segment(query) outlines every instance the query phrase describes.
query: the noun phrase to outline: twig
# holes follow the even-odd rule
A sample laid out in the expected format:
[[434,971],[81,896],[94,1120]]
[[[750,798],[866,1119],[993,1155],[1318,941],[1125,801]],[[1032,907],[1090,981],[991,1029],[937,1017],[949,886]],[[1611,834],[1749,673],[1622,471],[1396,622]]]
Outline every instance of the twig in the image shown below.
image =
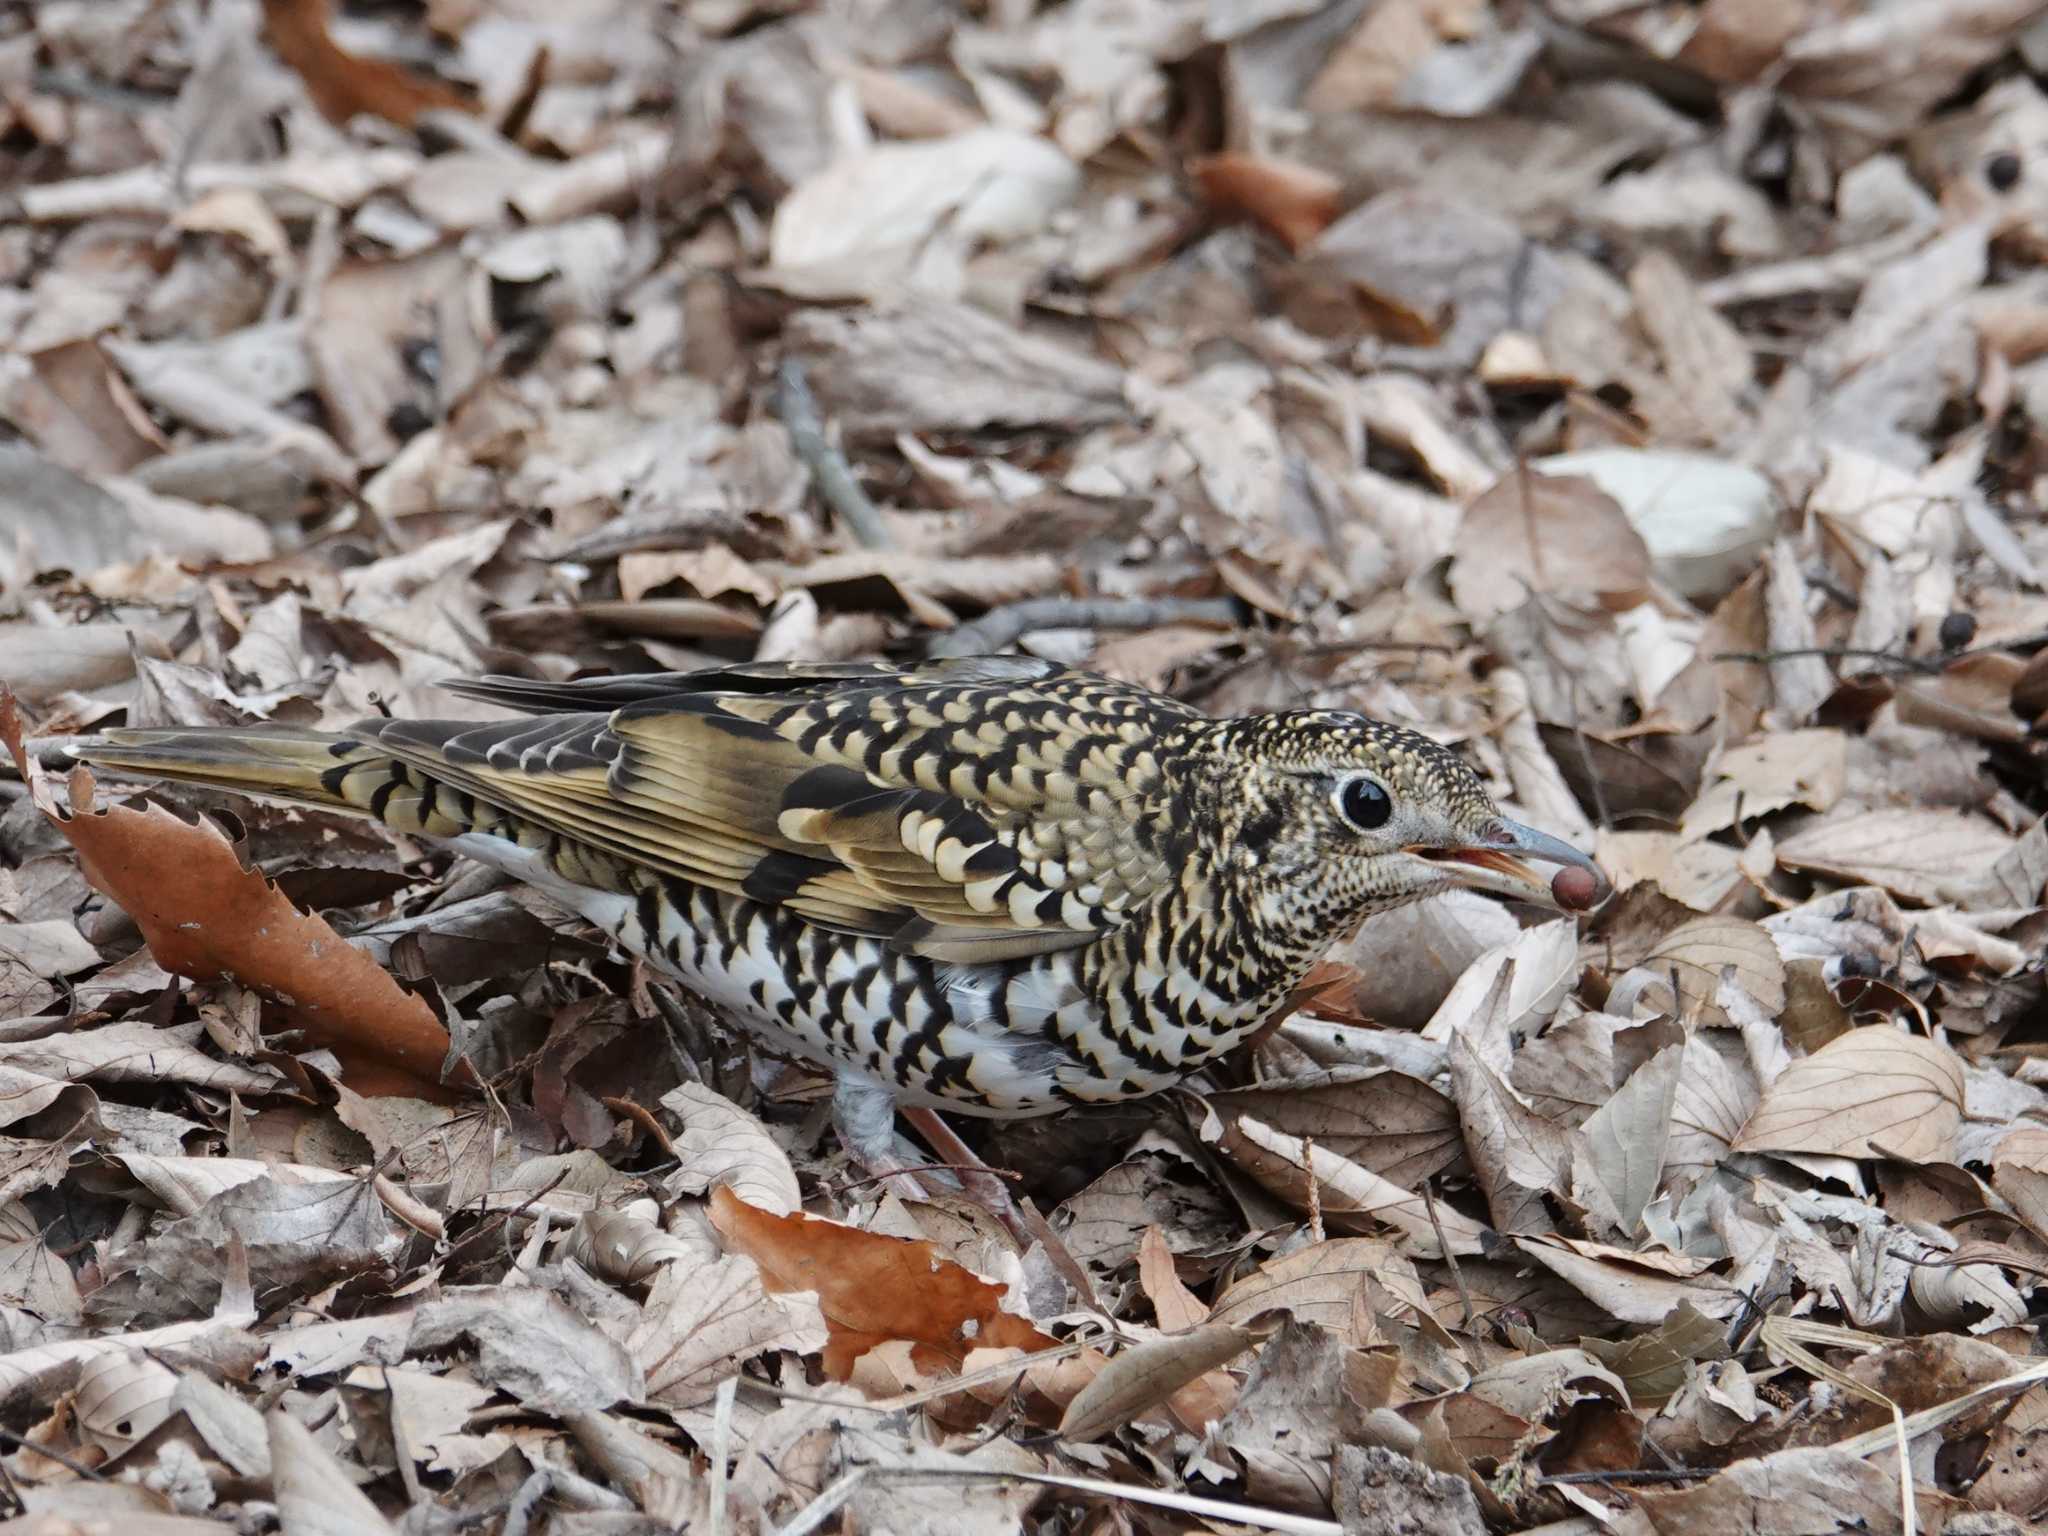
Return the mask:
[[678,1160],[679,1154],[669,1134],[652,1112],[630,1099],[623,1097],[604,1097],[599,1101],[606,1107],[638,1124],[660,1145],[669,1158]]
[[95,1468],[83,1464],[61,1452],[33,1441],[25,1435],[8,1428],[0,1427],[0,1440],[60,1465],[80,1477],[97,1482],[108,1482],[107,1475]]
[[928,1171],[942,1171],[968,1174],[985,1173],[993,1177],[1020,1182],[1024,1176],[1019,1171],[995,1168],[982,1162],[971,1163],[953,1162],[926,1162],[905,1165],[893,1168],[888,1172],[847,1180],[841,1188],[848,1191],[902,1175]]
[[1456,1256],[1447,1241],[1441,1225],[1432,1184],[1426,1178],[1421,1185],[1426,1207],[1441,1252],[1445,1258],[1461,1301],[1465,1331],[1470,1334],[1476,1326],[1476,1316],[1471,1297]]
[[1536,1481],[1537,1486],[1593,1484],[1601,1483],[1636,1484],[1674,1482],[1704,1479],[1714,1475],[1714,1470],[1675,1467],[1667,1469],[1648,1469],[1578,1472],[1540,1476]]
[[1312,1137],[1305,1137],[1303,1156],[1310,1238],[1312,1243],[1319,1245],[1325,1240],[1325,1236],[1320,1201],[1320,1185],[1314,1171],[1313,1156],[1315,1145]]
[[766,404],[789,432],[793,450],[806,467],[821,498],[837,514],[860,544],[873,549],[888,549],[893,543],[876,508],[859,484],[844,454],[831,441],[800,361],[785,358],[778,370]]
[[1826,659],[1852,659],[1885,662],[1896,670],[1931,674],[1939,671],[1957,657],[1955,652],[1931,658],[1915,657],[1876,649],[1832,646],[1812,646],[1763,651],[1714,653],[1710,659],[1716,662],[1736,662],[1765,665],[1784,660],[1814,657]]
[[844,1474],[820,1493],[802,1510],[787,1523],[775,1529],[771,1536],[808,1536],[834,1514],[848,1501],[868,1476],[870,1468],[858,1467]]
[[1169,624],[1207,624],[1228,629],[1241,622],[1243,611],[1236,599],[1227,597],[1195,598],[1168,597],[1141,599],[1050,597],[1024,600],[994,608],[977,620],[935,637],[926,648],[929,657],[955,657],[985,654],[1002,649],[1026,633],[1039,629],[1072,628],[1148,629]]

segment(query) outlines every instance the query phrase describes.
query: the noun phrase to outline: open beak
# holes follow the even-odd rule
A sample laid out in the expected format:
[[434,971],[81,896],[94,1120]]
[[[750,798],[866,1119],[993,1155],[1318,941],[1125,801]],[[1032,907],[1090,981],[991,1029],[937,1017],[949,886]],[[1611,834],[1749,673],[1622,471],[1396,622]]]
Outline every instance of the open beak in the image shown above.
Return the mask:
[[[1610,879],[1590,857],[1558,838],[1503,818],[1494,821],[1469,843],[1451,847],[1410,846],[1406,851],[1439,867],[1460,887],[1497,894],[1560,911],[1582,913],[1597,909],[1614,893]],[[1558,866],[1554,874],[1541,873],[1532,863]]]

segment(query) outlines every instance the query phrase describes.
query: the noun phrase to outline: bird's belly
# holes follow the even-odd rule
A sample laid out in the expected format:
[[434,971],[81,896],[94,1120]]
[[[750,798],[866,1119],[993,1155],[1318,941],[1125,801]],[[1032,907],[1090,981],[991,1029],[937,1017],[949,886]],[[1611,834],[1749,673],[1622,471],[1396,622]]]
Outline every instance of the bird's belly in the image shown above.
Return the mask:
[[1079,981],[1076,951],[983,966],[959,966],[894,951],[875,938],[831,933],[788,911],[636,868],[625,871],[624,890],[602,889],[563,878],[544,854],[483,833],[449,840],[457,850],[527,882],[761,1034],[769,1045],[886,1086],[899,1101],[987,1117],[1028,1117],[1078,1103],[1128,1100],[1165,1089],[1255,1029],[1265,1010],[1251,1010],[1193,1031],[1148,1029],[1090,997]]

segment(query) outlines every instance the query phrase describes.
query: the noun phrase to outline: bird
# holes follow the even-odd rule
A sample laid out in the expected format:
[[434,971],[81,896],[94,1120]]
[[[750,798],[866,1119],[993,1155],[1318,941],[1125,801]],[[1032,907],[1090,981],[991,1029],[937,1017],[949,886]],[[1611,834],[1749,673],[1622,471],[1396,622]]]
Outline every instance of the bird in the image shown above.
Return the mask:
[[1316,963],[1371,915],[1459,886],[1563,912],[1596,909],[1613,888],[1595,861],[1563,840],[1506,818],[1463,757],[1419,732],[1349,711],[1315,708],[1219,717],[1147,688],[1021,655],[913,662],[761,663],[553,682],[499,675],[445,683],[453,693],[515,712],[497,721],[371,718],[334,732],[283,725],[118,729],[54,742],[59,760],[366,816],[524,880],[665,975],[727,1010],[771,1047],[818,1064],[833,1076],[833,1121],[851,1158],[880,1177],[908,1167],[894,1124],[898,1108],[1018,1118],[1156,1094],[1228,1053],[1281,1010]]

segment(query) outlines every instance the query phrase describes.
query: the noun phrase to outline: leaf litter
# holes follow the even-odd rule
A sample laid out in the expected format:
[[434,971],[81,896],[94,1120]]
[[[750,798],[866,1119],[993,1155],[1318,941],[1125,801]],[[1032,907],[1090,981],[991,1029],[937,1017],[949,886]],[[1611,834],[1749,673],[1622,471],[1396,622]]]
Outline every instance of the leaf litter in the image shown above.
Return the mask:
[[[0,1529],[625,1530],[976,1532],[2019,1531],[2048,1512],[2040,1288],[2048,1271],[2048,591],[2044,16],[2039,0],[1877,6],[1385,4],[1365,8],[804,6],[180,1],[19,7],[0,17],[0,331],[0,679],[13,693],[0,812]],[[1453,895],[1375,919],[1302,987],[1294,1013],[1183,1091],[1099,1112],[962,1130],[1049,1225],[1022,1249],[976,1205],[903,1202],[851,1169],[822,1127],[829,1083],[769,1054],[521,888],[372,827],[221,794],[50,780],[22,740],[117,724],[336,724],[373,712],[476,714],[438,682],[1012,646],[1238,712],[1288,703],[1362,709],[1454,743],[1515,813],[1597,852],[1622,894],[1578,925]]]

